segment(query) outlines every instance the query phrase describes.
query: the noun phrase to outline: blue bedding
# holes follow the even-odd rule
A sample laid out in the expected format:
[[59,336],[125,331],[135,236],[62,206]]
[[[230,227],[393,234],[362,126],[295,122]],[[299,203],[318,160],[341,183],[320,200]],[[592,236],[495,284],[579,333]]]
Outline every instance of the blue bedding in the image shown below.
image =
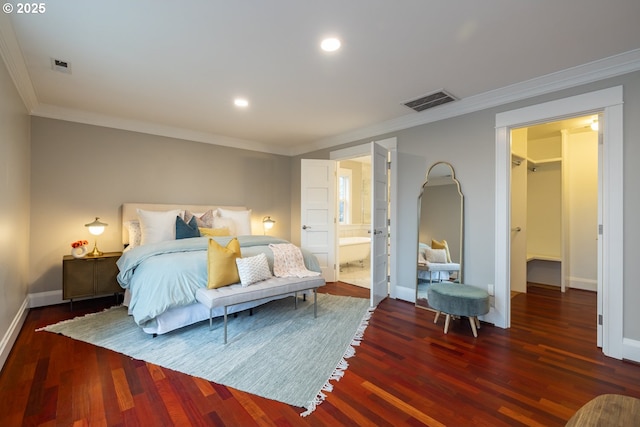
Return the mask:
[[[196,290],[207,286],[207,258],[208,240],[212,238],[225,247],[231,237],[199,237],[194,238],[175,240],[140,246],[125,252],[117,262],[119,270],[118,281],[122,287],[129,290],[131,298],[129,305],[129,312],[139,326],[144,327],[170,308],[189,305],[196,302],[195,296]],[[273,273],[273,253],[268,244],[287,243],[288,241],[267,236],[252,235],[250,236],[238,236],[242,257],[248,257],[264,253],[267,257],[270,267]],[[316,258],[306,251],[302,250],[306,267],[310,270],[321,272],[320,267]]]

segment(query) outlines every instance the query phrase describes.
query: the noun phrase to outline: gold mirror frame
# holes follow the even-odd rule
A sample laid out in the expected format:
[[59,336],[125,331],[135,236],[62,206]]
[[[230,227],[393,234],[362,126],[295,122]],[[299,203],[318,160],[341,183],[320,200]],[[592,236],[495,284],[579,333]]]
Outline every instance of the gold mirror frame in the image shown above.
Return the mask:
[[[416,306],[423,308],[430,309],[426,296],[426,290],[429,284],[448,276],[448,280],[463,283],[464,225],[464,198],[459,182],[455,176],[455,171],[451,163],[439,161],[433,164],[428,171],[418,199],[418,229],[416,281]],[[424,249],[425,244],[431,245],[432,239],[440,241],[447,240],[452,266],[459,263],[459,270],[455,272],[449,272],[443,273],[430,271],[426,264],[420,262],[420,251]],[[431,230],[440,225],[444,231],[435,236]],[[432,212],[431,217],[437,217],[438,221],[429,221],[429,215],[424,215],[427,211]],[[459,211],[459,219],[454,213]]]

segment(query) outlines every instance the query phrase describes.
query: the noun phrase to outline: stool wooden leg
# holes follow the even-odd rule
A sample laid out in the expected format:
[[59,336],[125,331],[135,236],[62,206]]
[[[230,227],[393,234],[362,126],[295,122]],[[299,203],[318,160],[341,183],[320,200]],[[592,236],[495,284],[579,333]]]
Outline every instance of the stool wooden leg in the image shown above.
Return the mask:
[[434,319],[434,323],[437,323],[438,320],[441,312],[439,311],[437,311]]
[[469,321],[471,326],[474,337],[477,337],[476,320],[478,318],[474,317],[469,317]]
[[480,322],[477,316],[475,316],[475,320],[477,328],[478,329],[480,329]]
[[446,314],[445,325],[444,330],[444,334],[447,334],[448,332],[449,325],[451,317],[451,315],[450,314]]

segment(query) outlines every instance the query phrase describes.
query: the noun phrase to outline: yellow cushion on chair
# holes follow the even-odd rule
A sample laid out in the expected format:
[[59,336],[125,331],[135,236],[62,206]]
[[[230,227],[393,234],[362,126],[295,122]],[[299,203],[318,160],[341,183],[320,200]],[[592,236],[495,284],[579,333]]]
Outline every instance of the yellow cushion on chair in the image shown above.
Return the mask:
[[209,238],[208,253],[208,279],[207,288],[212,289],[221,287],[240,282],[239,275],[235,259],[241,257],[240,245],[237,238],[233,238],[229,242],[226,247],[223,247],[214,240]]

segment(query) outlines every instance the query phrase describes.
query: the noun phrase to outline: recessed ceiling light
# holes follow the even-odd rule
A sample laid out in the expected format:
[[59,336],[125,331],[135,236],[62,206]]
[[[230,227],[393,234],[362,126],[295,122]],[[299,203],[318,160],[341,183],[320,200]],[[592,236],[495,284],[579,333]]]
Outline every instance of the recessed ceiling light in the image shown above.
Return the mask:
[[243,98],[236,98],[234,101],[234,105],[238,107],[248,107],[249,103],[248,100],[247,100]]
[[339,39],[335,38],[327,38],[321,41],[321,49],[327,52],[332,52],[338,50],[341,46],[341,42]]

